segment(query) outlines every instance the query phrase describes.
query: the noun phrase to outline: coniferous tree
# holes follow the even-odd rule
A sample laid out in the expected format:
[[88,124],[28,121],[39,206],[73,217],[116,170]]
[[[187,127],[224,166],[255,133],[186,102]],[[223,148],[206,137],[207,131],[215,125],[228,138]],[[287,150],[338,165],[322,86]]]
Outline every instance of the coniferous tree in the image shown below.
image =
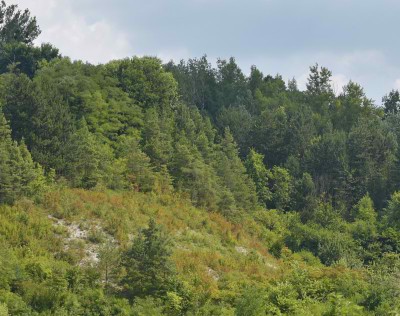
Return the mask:
[[398,228],[400,227],[400,195],[399,191],[393,193],[388,203],[388,205],[385,209],[383,213],[386,217],[387,225],[391,227]]
[[31,139],[34,127],[33,124],[33,118],[38,109],[37,108],[36,88],[34,84],[26,75],[10,73],[2,76],[1,79],[3,83],[0,90],[0,96],[2,100],[4,114],[9,121],[11,126],[13,139],[20,140],[24,137],[28,144],[31,145]]
[[372,100],[367,98],[362,87],[358,84],[351,81],[343,87],[343,91],[338,98],[337,107],[335,110],[337,116],[334,114],[332,119],[334,126],[338,129],[349,131],[358,120],[362,117],[366,117],[373,112],[373,104]]
[[183,100],[189,105],[194,105],[202,111],[206,111],[209,113],[214,113],[218,110],[217,95],[217,91],[216,70],[211,65],[207,59],[207,55],[200,58],[189,59],[187,62],[183,61],[176,65],[172,61],[165,66],[166,70],[171,72],[178,84],[179,90]]
[[393,167],[396,156],[398,146],[397,141],[395,136],[382,121],[375,117],[372,119],[362,118],[353,128],[350,132],[348,142],[349,164],[353,171],[353,176],[356,183],[352,186],[357,190],[353,197],[357,199],[354,203],[361,198],[368,192],[378,208],[382,207],[389,194],[388,180]]
[[346,145],[346,134],[341,132],[336,132],[332,133],[327,133],[319,137],[314,138],[306,153],[305,161],[307,165],[308,172],[312,175],[316,188],[316,192],[318,195],[326,193],[335,199],[341,199],[345,193],[347,175],[349,171],[347,150]]
[[255,207],[257,200],[255,186],[253,182],[246,173],[246,169],[240,159],[237,146],[229,129],[225,129],[225,133],[220,145],[220,152],[217,153],[216,170],[223,184],[232,194],[238,207],[245,210],[250,211]]
[[232,134],[240,149],[240,154],[245,155],[249,150],[249,145],[252,141],[251,138],[255,123],[255,119],[244,106],[238,106],[236,107],[223,108],[217,118],[217,124],[222,128],[229,128]]
[[218,70],[217,74],[218,94],[218,103],[220,107],[227,107],[241,105],[248,105],[251,101],[251,91],[247,89],[247,84],[246,79],[244,75],[241,70],[236,63],[235,59],[232,56],[228,61],[220,59],[217,62]]
[[46,180],[41,167],[32,161],[31,156],[24,143],[18,144],[11,139],[11,132],[7,122],[3,114],[0,111],[0,196],[0,202],[10,203],[22,196],[39,196],[46,185]]
[[145,192],[149,192],[154,188],[156,179],[156,175],[150,162],[150,158],[141,150],[140,145],[138,140],[133,137],[128,137],[123,140],[121,146],[122,147],[120,155],[124,162],[126,175],[129,185],[137,190]]
[[318,112],[322,114],[327,113],[332,102],[334,98],[334,93],[333,89],[331,85],[331,80],[332,72],[328,69],[324,67],[320,67],[316,64],[310,67],[310,74],[306,85],[307,89],[306,93],[307,99],[313,110]]
[[32,118],[32,130],[30,136],[27,138],[29,147],[35,160],[48,169],[51,168],[55,169],[58,173],[62,174],[65,167],[65,149],[74,130],[73,119],[68,106],[62,96],[58,92],[55,86],[48,80],[40,77],[35,83],[37,88],[36,101],[37,105],[37,109]]
[[133,242],[132,246],[123,256],[122,263],[126,271],[126,276],[122,281],[124,287],[128,293],[130,298],[151,296],[160,297],[166,295],[167,291],[173,288],[173,280],[175,275],[173,267],[169,258],[171,254],[170,246],[170,242],[161,226],[157,225],[154,220],[150,220],[148,228],[142,230]]
[[145,113],[145,123],[142,135],[144,152],[148,155],[158,171],[163,165],[167,165],[171,158],[172,153],[173,139],[172,140],[173,123],[170,112],[166,111],[161,111],[161,113],[155,108],[149,108]]
[[255,65],[251,66],[251,70],[249,78],[249,87],[253,95],[254,97],[255,95],[256,90],[261,90],[262,88],[264,76],[263,74]]
[[66,175],[71,181],[73,186],[87,188],[93,188],[101,180],[102,176],[100,160],[106,158],[101,156],[100,151],[100,147],[95,137],[88,129],[86,121],[82,119],[79,124],[79,127],[71,137],[67,146],[65,156],[66,166]]
[[218,193],[219,187],[217,183],[217,178],[214,171],[211,166],[206,164],[197,149],[191,145],[188,139],[182,134],[175,144],[173,159],[170,166],[172,176],[175,178],[174,184],[178,190],[189,193],[192,200],[196,205],[208,208],[209,209],[215,209],[218,201]]

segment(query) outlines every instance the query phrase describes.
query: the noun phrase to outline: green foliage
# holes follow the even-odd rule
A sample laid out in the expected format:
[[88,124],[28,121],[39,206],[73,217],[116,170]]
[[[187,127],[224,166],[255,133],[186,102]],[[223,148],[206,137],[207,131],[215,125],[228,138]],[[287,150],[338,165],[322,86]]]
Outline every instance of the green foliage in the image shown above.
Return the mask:
[[7,305],[4,304],[0,304],[0,316],[9,316],[8,308]]
[[376,205],[382,209],[383,203],[389,194],[388,190],[389,188],[388,184],[391,171],[393,167],[396,156],[398,145],[394,134],[377,118],[369,119],[361,119],[353,128],[349,134],[348,144],[349,150],[349,164],[353,172],[352,176],[354,180],[352,184],[353,190],[353,197],[359,199],[368,192]]
[[33,157],[46,168],[53,168],[61,173],[65,167],[64,157],[65,155],[65,149],[73,132],[74,128],[73,118],[66,102],[58,92],[54,84],[48,79],[37,78],[35,82],[38,88],[37,103],[37,109],[32,118],[32,126],[31,135],[26,138],[31,149]]
[[229,60],[225,60],[219,59],[217,62],[218,71],[216,75],[217,80],[218,92],[217,97],[219,101],[218,104],[222,107],[228,107],[242,104],[246,105],[251,95],[249,90],[247,88],[246,79],[242,71],[236,63],[235,59],[232,56]]
[[39,47],[37,47],[27,44],[19,42],[13,42],[1,45],[0,56],[0,73],[5,73],[9,70],[15,72],[20,72],[25,74],[31,78],[34,76],[39,67],[42,62],[48,62],[56,58],[60,57],[58,49],[57,49],[50,44],[43,44]]
[[217,172],[224,184],[232,193],[238,207],[242,208],[248,211],[254,209],[257,200],[255,186],[253,182],[247,174],[243,163],[238,156],[238,150],[232,135],[228,129],[226,129],[225,133],[220,145],[221,147],[221,152],[217,158]]
[[121,141],[121,148],[120,156],[122,160],[125,167],[123,174],[124,173],[130,186],[136,189],[144,192],[148,192],[152,191],[155,186],[156,175],[150,162],[150,158],[141,150],[138,140],[133,137],[127,137]]
[[71,137],[65,149],[65,158],[66,162],[65,175],[71,180],[73,187],[92,188],[97,185],[100,181],[106,177],[109,171],[113,155],[109,148],[105,145],[101,144],[96,140],[94,135],[90,133],[85,120],[80,121],[80,125]]
[[235,315],[242,316],[254,316],[266,314],[265,313],[266,308],[265,303],[265,296],[262,290],[251,288],[246,289],[244,293],[238,302],[236,308]]
[[145,113],[145,125],[142,133],[144,146],[144,151],[151,159],[153,163],[158,169],[165,165],[170,161],[173,149],[172,136],[173,122],[169,111],[162,111],[158,112],[156,108],[148,108]]
[[272,199],[272,208],[275,208],[283,210],[287,210],[290,205],[290,201],[293,188],[292,187],[292,180],[291,176],[288,171],[284,168],[276,166],[270,172]]
[[4,114],[9,121],[12,131],[12,135],[14,139],[19,140],[23,138],[28,141],[29,146],[31,141],[31,136],[34,126],[33,118],[38,109],[35,94],[36,91],[34,83],[24,74],[16,75],[18,74],[5,74],[1,76],[0,82],[2,82],[0,91],[2,107]]
[[398,90],[392,90],[389,94],[383,97],[383,100],[384,110],[386,114],[396,114],[399,112],[400,108],[400,94]]
[[390,198],[387,208],[383,211],[386,217],[387,223],[388,226],[396,228],[399,228],[400,220],[400,192],[396,192],[391,196],[391,200]]
[[7,6],[2,0],[0,10],[0,315],[348,315],[387,315],[399,313],[400,191],[400,139],[399,92],[391,91],[383,100],[383,108],[376,108],[359,84],[350,81],[336,97],[331,84],[332,72],[317,64],[311,67],[306,91],[300,91],[294,78],[286,84],[281,75],[265,75],[253,65],[247,77],[233,58],[217,61],[215,68],[205,57],[164,65],[155,57],[134,57],[98,65],[62,58],[52,44],[32,45],[40,30],[28,11],[19,11],[16,5]]
[[317,64],[310,67],[310,74],[306,85],[307,89],[306,93],[307,99],[313,109],[319,113],[326,113],[330,102],[334,97],[333,90],[331,84],[331,80],[332,72],[325,67],[321,67]]
[[143,108],[149,108],[155,106],[167,107],[172,107],[177,97],[177,85],[171,74],[164,71],[161,65],[161,61],[159,59],[151,57],[142,57],[144,58],[132,57],[134,58],[110,62],[106,67],[107,73],[117,79],[122,89]]
[[249,154],[247,157],[245,164],[248,174],[252,179],[255,182],[259,202],[263,203],[265,205],[271,198],[271,193],[268,186],[268,171],[264,164],[264,159],[263,155],[259,154],[253,149],[251,149]]
[[338,97],[338,101],[336,105],[336,112],[335,116],[339,119],[333,118],[333,123],[336,128],[348,131],[358,120],[362,116],[368,116],[373,110],[373,101],[367,98],[362,87],[356,83],[350,81],[347,85],[343,87],[343,93]]
[[151,297],[146,297],[148,298],[139,298],[135,299],[135,301],[132,312],[134,316],[160,316],[164,315],[162,311],[161,303],[157,300],[156,300]]
[[130,298],[151,296],[162,297],[166,295],[169,289],[172,289],[173,284],[174,272],[169,257],[171,253],[169,247],[168,240],[161,227],[156,224],[154,220],[150,220],[148,228],[141,231],[133,243],[131,247],[124,255],[123,262],[123,266],[126,270],[126,276],[123,281],[123,284],[129,294]]
[[341,198],[341,194],[346,194],[344,191],[345,186],[346,174],[348,171],[348,162],[346,144],[346,134],[339,132],[333,132],[335,133],[324,134],[323,136],[314,138],[306,154],[306,161],[309,166],[308,170],[313,177],[316,186],[317,194],[326,193],[330,194],[334,198]]
[[35,196],[39,197],[41,193],[45,190],[46,184],[46,180],[42,168],[32,160],[31,156],[24,143],[19,144],[11,140],[11,133],[4,115],[0,114],[0,171],[0,203],[11,202],[22,196]]
[[172,73],[178,84],[178,87],[180,94],[185,102],[190,105],[196,105],[200,110],[212,113],[217,112],[217,103],[216,99],[217,95],[217,83],[214,70],[205,55],[200,58],[189,59],[186,63],[183,59],[178,65],[171,62],[165,66],[166,70]]
[[35,18],[31,18],[29,10],[27,9],[23,11],[19,10],[17,5],[11,5],[7,6],[4,0],[0,1],[0,45],[3,45],[4,43],[17,42],[21,42],[27,44],[31,44],[40,34],[40,30]]

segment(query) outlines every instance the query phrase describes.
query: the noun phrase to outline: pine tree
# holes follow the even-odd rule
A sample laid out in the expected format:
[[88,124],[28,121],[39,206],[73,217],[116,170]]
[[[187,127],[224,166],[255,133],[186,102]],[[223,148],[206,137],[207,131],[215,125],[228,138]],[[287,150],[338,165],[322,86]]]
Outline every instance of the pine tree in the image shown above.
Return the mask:
[[77,187],[90,188],[94,187],[100,181],[101,177],[99,166],[100,162],[99,147],[94,135],[90,133],[85,119],[82,119],[79,124],[79,127],[72,136],[66,150],[65,158],[67,167],[66,172],[67,177],[71,180],[72,185]]
[[126,271],[126,276],[122,281],[124,287],[127,291],[130,298],[151,296],[160,297],[164,296],[172,286],[175,273],[169,258],[171,254],[170,246],[170,242],[163,230],[152,218],[147,228],[142,230],[134,240],[130,249],[124,254],[122,263]]
[[309,103],[313,110],[319,113],[325,113],[328,111],[330,104],[334,98],[334,92],[331,85],[331,80],[332,72],[328,69],[324,67],[320,67],[316,64],[310,67],[310,74],[306,85],[307,89],[306,94],[308,103]]
[[19,197],[24,196],[39,196],[46,186],[46,180],[42,169],[38,164],[34,163],[28,150],[24,143],[19,144],[11,140],[11,131],[3,114],[0,111],[0,203],[3,202],[10,203]]
[[246,173],[246,169],[239,157],[237,146],[229,129],[225,129],[225,133],[220,145],[220,151],[216,153],[217,159],[215,167],[223,185],[232,193],[238,207],[244,210],[251,211],[255,206],[257,202],[256,190],[253,182]]
[[34,129],[33,122],[33,117],[37,111],[36,92],[35,86],[31,80],[26,75],[9,73],[2,76],[3,85],[0,91],[3,107],[4,114],[9,121],[11,126],[13,139],[18,140],[25,138],[29,146],[31,143],[31,135]]
[[172,139],[173,123],[170,111],[159,111],[155,108],[151,108],[146,111],[144,120],[145,122],[144,128],[142,134],[144,147],[144,152],[148,155],[155,166],[157,171],[164,165],[167,165],[171,158],[172,150]]
[[38,78],[35,82],[37,89],[36,104],[37,102],[37,109],[32,118],[32,129],[28,144],[34,158],[38,162],[47,169],[54,168],[59,174],[63,174],[65,166],[65,149],[74,130],[73,118],[63,97],[52,83],[48,79],[42,78]]
[[127,179],[130,186],[140,191],[147,192],[152,191],[155,185],[156,175],[150,163],[150,158],[141,150],[139,142],[136,138],[132,137],[126,137],[122,143],[122,149],[120,155],[124,162],[125,166],[125,170]]
[[203,158],[195,146],[193,146],[183,133],[176,142],[172,161],[170,165],[171,174],[175,179],[174,183],[176,188],[180,191],[188,193],[194,203],[198,206],[204,207],[208,209],[215,209],[217,205],[218,199],[217,195],[219,187],[217,183],[218,180],[212,167],[206,164]]

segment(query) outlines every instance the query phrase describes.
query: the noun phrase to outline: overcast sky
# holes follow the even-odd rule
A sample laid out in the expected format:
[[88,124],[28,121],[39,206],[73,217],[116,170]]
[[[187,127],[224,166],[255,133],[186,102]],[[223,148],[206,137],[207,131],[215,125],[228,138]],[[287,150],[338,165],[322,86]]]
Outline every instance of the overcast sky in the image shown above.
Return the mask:
[[212,60],[234,56],[246,74],[253,63],[266,74],[282,74],[285,79],[295,77],[303,89],[307,76],[309,66],[317,62],[333,71],[334,86],[337,91],[350,79],[359,83],[364,87],[368,96],[380,104],[382,96],[394,88],[400,88],[400,43],[398,34],[400,30],[400,0],[395,0],[144,0],[6,0],[6,2],[19,4],[20,8],[28,8],[37,17],[43,33],[37,42],[50,42],[59,48],[64,56],[96,63],[134,55],[156,55],[165,61],[206,55]]

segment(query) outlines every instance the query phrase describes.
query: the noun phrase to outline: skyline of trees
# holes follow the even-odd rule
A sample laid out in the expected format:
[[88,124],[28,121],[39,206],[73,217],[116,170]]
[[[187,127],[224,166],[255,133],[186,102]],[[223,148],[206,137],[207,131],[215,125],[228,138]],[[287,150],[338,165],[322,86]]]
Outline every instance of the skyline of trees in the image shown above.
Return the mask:
[[[0,224],[0,248],[11,261],[3,262],[5,255],[0,258],[0,306],[0,315],[7,315],[9,310],[16,315],[141,315],[147,310],[156,315],[260,315],[260,311],[274,315],[303,315],[310,307],[319,315],[387,315],[399,311],[398,281],[400,241],[400,99],[398,91],[392,90],[383,99],[383,107],[376,106],[359,84],[350,81],[337,96],[333,91],[331,70],[316,64],[311,67],[305,91],[300,91],[294,78],[286,83],[280,75],[265,75],[254,65],[247,77],[233,58],[218,60],[215,67],[204,57],[164,64],[157,57],[133,57],[98,65],[70,60],[49,43],[38,47],[32,43],[41,31],[27,9],[23,11],[2,1],[0,7],[0,213],[6,220]],[[142,212],[140,203],[134,213],[120,211],[131,198],[157,199],[150,218],[157,218],[161,205],[190,205],[189,211],[212,215],[220,221],[199,220],[200,236],[191,236],[193,245],[204,243],[213,225],[229,225],[215,240],[224,239],[223,246],[233,248],[244,233],[252,235],[254,247],[259,247],[283,264],[304,265],[307,269],[297,267],[280,281],[265,279],[260,283],[221,278],[217,283],[223,290],[220,297],[197,298],[195,294],[202,286],[201,274],[193,268],[177,273],[173,255],[177,248],[161,226],[152,219],[139,232],[123,225]],[[122,197],[117,207],[103,210],[96,203],[90,214],[100,222],[112,219],[107,231],[115,240],[115,249],[94,232],[87,238],[109,246],[101,249],[98,272],[75,264],[73,248],[60,253],[61,244],[51,239],[63,233],[48,230],[49,240],[57,246],[42,249],[52,273],[30,261],[28,240],[43,240],[47,228],[36,223],[29,212],[36,207],[44,211],[48,203],[62,220],[86,211],[80,202],[72,203],[73,197],[49,200],[49,196],[67,194],[93,194],[94,204],[101,193]],[[214,256],[213,267],[227,267],[230,263],[210,244],[205,251],[195,253],[200,257]],[[265,263],[259,253],[245,250],[247,258],[256,273]],[[330,277],[307,272],[314,269],[333,269]],[[166,222],[173,226],[187,214],[180,214]],[[347,272],[357,274],[354,285],[349,285]],[[25,234],[19,225],[28,225]],[[25,204],[28,211],[19,211]]]

